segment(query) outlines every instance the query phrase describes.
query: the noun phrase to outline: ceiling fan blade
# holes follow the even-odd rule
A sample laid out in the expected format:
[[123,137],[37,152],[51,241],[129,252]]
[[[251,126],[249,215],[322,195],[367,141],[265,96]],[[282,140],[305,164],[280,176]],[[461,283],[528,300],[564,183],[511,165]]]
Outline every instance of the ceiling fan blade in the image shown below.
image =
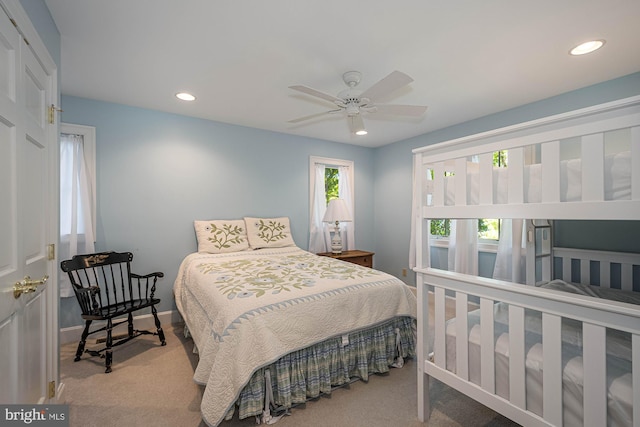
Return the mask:
[[295,85],[293,86],[289,86],[290,89],[296,90],[306,94],[324,99],[333,103],[343,103],[343,100],[332,95],[324,93],[309,87],[301,85]]
[[350,132],[354,134],[359,131],[365,131],[364,123],[361,115],[360,114],[356,114],[356,115],[347,116],[348,125],[349,125]]
[[405,105],[391,104],[381,104],[374,107],[375,112],[384,114],[409,116],[418,117],[422,116],[426,112],[427,108],[426,106]]
[[373,101],[384,97],[414,81],[413,79],[404,73],[398,71],[394,71],[372,86],[361,94],[361,98],[368,98]]
[[331,110],[302,117],[287,121],[289,122],[287,123],[298,123],[302,121],[308,120],[328,114],[338,113],[338,112],[342,111],[341,109],[337,109],[335,110]]

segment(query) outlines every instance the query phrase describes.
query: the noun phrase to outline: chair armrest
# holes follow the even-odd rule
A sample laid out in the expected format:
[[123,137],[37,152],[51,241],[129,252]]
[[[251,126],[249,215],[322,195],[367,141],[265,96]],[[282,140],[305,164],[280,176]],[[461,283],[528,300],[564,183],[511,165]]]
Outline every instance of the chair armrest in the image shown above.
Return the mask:
[[131,273],[131,277],[134,278],[139,279],[152,278],[150,277],[162,278],[164,277],[164,273],[162,272],[155,272],[153,273],[152,273],[144,275],[140,275],[133,273]]
[[[153,300],[156,288],[156,283],[159,278],[164,278],[164,273],[160,272],[155,272],[148,274],[144,275],[140,275],[133,273],[130,274],[130,278],[137,279],[139,285],[144,282],[146,289],[149,293],[148,297]],[[149,282],[152,278],[150,289],[149,287]]]

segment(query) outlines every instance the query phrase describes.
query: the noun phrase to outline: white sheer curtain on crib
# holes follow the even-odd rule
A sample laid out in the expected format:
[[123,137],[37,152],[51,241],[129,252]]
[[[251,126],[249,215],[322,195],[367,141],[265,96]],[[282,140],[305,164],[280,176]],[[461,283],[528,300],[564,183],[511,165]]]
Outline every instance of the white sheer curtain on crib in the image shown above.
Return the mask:
[[526,272],[525,268],[526,256],[526,232],[524,220],[520,219],[503,219],[500,228],[500,235],[493,276],[494,279],[504,280],[512,282],[525,283],[525,276]]
[[451,220],[448,251],[448,270],[478,276],[478,222],[475,218],[466,220]]
[[[326,209],[325,176],[325,169],[328,165],[320,163],[316,163],[314,167],[314,184],[312,189],[313,193],[311,207],[310,233],[309,240],[309,252],[316,253],[331,251],[331,229],[327,224],[322,222]],[[347,204],[350,208],[354,207],[352,190],[353,184],[351,181],[351,169],[347,166],[338,166],[339,176],[339,184],[338,193],[340,198],[344,199]],[[354,235],[355,223],[355,214],[351,211],[354,221],[349,223],[344,222],[340,224],[341,234],[344,250],[351,250],[355,249],[355,239]]]
[[[94,253],[94,238],[91,207],[92,203],[92,188],[84,153],[84,140],[83,135],[61,134],[60,147],[60,236],[59,260],[66,260],[79,253]],[[73,291],[66,273],[59,272],[60,296],[65,297],[73,296]]]

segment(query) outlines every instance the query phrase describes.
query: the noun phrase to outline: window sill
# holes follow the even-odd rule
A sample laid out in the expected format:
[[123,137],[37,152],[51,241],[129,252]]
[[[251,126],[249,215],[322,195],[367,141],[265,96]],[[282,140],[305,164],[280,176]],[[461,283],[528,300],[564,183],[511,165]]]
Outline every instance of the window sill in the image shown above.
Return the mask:
[[[478,242],[478,251],[488,253],[497,253],[498,249],[498,243],[488,242]],[[448,249],[449,244],[449,240],[446,238],[431,238],[430,241],[430,246],[432,247]]]

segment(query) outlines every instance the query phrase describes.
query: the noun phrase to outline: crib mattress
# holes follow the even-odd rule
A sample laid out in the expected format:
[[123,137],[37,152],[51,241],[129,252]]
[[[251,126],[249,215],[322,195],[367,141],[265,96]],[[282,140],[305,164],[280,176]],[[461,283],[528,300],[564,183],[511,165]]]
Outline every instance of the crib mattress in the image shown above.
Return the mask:
[[[607,333],[608,426],[630,426],[632,418],[632,406],[631,347],[630,337],[624,334]],[[582,342],[581,326],[579,322],[563,321],[562,332],[562,347],[564,426],[583,426],[583,385]],[[542,416],[543,374],[543,351],[541,329],[541,317],[538,313],[525,310],[525,352],[526,398],[527,410]],[[494,307],[495,367],[496,394],[509,400],[509,351],[508,304],[496,303]],[[480,386],[481,376],[481,339],[479,310],[474,310],[468,314],[469,346],[469,380]],[[455,318],[447,322],[446,331],[446,368],[455,373],[456,369],[456,331]]]

